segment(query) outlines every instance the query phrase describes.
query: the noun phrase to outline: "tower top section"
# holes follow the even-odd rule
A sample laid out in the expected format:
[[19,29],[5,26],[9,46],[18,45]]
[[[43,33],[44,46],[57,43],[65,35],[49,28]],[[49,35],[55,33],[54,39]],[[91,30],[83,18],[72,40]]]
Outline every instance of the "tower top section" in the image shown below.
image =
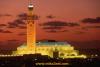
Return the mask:
[[34,6],[32,2],[32,0],[27,0],[29,1],[28,6],[28,8],[29,10],[33,10]]

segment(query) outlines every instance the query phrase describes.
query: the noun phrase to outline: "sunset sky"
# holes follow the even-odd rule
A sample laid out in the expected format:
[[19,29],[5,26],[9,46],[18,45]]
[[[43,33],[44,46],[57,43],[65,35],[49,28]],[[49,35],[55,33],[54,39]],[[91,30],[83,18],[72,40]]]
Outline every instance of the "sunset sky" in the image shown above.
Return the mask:
[[[75,46],[75,47],[84,48],[100,48],[100,0],[33,0],[34,8],[34,13],[37,17],[37,21],[36,19],[35,22],[37,25],[37,40],[53,40],[62,41],[66,41]],[[0,0],[0,47],[3,48],[15,48],[20,45],[26,42],[26,33],[25,20],[23,20],[25,14],[28,13],[28,9],[27,8],[28,4],[28,0]]]

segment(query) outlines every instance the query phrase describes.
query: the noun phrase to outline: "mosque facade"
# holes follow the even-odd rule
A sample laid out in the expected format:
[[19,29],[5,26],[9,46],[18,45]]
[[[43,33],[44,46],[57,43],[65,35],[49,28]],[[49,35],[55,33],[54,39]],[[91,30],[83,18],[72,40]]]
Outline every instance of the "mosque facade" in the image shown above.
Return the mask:
[[75,50],[73,46],[72,46],[66,42],[43,42],[39,41],[41,42],[36,42],[36,23],[34,21],[33,16],[33,12],[34,6],[30,0],[28,7],[28,15],[26,23],[27,21],[26,25],[27,23],[27,43],[22,45],[18,47],[16,51],[13,51],[13,55],[17,55],[32,54],[36,54],[47,55],[53,58],[55,57],[55,58],[59,57],[60,58],[86,58],[86,56],[84,55],[80,55],[78,50]]

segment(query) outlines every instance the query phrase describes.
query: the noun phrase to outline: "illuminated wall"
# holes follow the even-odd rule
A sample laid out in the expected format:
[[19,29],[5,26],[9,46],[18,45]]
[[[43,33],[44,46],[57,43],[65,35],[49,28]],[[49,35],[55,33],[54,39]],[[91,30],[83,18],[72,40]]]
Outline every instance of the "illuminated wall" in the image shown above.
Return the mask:
[[[75,50],[74,47],[68,44],[61,44],[60,42],[60,44],[56,42],[54,43],[49,43],[51,42],[45,43],[40,42],[42,43],[37,43],[36,46],[35,51],[36,53],[40,53],[42,55],[47,55],[53,58],[53,53],[56,49],[59,53],[59,57],[62,58],[86,58],[86,56],[84,55],[79,55],[79,51]],[[34,54],[34,47],[32,48],[31,46],[31,49],[25,46],[25,44],[17,48],[17,51],[13,52],[13,54],[17,54],[21,55],[26,54]],[[58,45],[57,46],[57,44],[58,44]]]

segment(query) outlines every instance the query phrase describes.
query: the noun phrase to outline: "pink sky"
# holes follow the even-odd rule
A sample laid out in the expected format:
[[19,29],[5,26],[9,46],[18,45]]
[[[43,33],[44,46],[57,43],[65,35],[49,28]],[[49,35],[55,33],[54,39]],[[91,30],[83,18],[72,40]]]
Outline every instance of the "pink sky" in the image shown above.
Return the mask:
[[[80,41],[84,42],[85,41],[89,41],[100,40],[100,28],[92,28],[87,31],[80,28],[83,28],[81,27],[92,26],[100,26],[100,23],[94,24],[85,24],[79,21],[85,18],[93,18],[100,17],[100,8],[99,10],[100,4],[99,6],[100,0],[34,0],[34,6],[35,4],[34,13],[40,16],[40,19],[34,22],[38,23],[37,24],[37,40],[48,39],[52,39],[64,41],[64,40],[69,41]],[[16,19],[18,14],[28,12],[27,10],[28,0],[1,0],[0,3],[0,13],[1,15],[8,14],[13,15],[11,16],[1,16],[0,19],[0,24],[7,24],[7,23],[12,21]],[[48,21],[51,19],[49,19],[45,17],[49,15],[51,15],[56,16],[54,17],[56,18],[50,20],[57,20],[59,21],[74,22],[78,23],[81,25],[78,27],[65,27],[65,30],[69,30],[69,32],[62,32],[52,33],[44,32],[46,31],[42,29],[38,24],[43,23]],[[23,41],[27,40],[25,36],[18,36],[17,34],[27,31],[24,29],[15,29],[17,28],[11,29],[7,28],[3,28],[4,30],[8,30],[14,32],[12,33],[0,33],[1,36],[0,37],[1,38],[0,41],[12,40],[15,39]],[[77,31],[86,32],[82,34],[77,34]]]

